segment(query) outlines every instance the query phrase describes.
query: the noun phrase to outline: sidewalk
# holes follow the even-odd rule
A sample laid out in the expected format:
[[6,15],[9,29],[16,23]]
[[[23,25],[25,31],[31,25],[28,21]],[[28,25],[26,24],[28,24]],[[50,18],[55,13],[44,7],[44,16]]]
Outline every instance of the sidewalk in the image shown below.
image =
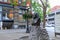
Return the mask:
[[25,36],[28,36],[30,34],[22,33],[14,33],[6,34],[2,33],[4,34],[0,34],[0,40],[13,40],[18,39]]
[[[29,34],[24,32],[27,30],[21,29],[23,30],[19,29],[15,30],[17,29],[13,30],[0,30],[0,40],[28,40],[28,38]],[[51,39],[52,40],[60,40],[60,36],[55,37],[54,34],[54,28],[50,27],[48,27],[46,28],[49,34],[49,36]]]
[[15,40],[25,36],[26,36],[30,35],[27,33],[26,34],[24,29],[23,31],[20,29],[16,29],[18,30],[15,29],[13,30],[0,30],[0,40]]

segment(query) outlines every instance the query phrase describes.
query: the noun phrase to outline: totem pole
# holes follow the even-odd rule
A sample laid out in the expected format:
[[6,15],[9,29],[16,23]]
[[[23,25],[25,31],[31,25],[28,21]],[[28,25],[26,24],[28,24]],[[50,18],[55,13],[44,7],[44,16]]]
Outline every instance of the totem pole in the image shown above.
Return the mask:
[[40,30],[40,21],[41,23],[40,18],[37,12],[35,15],[34,13],[33,19],[33,23],[32,21],[31,27],[29,39],[32,40],[39,40]]

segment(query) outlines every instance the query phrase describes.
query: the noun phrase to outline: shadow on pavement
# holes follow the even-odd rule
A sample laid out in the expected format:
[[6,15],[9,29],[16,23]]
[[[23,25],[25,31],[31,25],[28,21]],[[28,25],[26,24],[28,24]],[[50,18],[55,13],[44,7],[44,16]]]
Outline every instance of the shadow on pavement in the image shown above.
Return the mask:
[[22,37],[18,39],[13,39],[16,40],[29,40],[28,37],[30,36],[26,36]]

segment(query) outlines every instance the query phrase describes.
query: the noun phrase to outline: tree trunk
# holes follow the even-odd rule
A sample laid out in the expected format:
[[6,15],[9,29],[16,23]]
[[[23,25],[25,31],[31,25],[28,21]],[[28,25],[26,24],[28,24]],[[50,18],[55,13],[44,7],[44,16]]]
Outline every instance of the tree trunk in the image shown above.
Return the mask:
[[46,15],[46,7],[43,7],[43,28],[45,28],[45,24],[46,20],[45,21]]
[[46,7],[43,7],[43,28],[39,31],[41,31],[40,36],[40,40],[50,40],[49,37],[48,33],[45,27],[45,25],[46,19],[45,21],[46,15]]

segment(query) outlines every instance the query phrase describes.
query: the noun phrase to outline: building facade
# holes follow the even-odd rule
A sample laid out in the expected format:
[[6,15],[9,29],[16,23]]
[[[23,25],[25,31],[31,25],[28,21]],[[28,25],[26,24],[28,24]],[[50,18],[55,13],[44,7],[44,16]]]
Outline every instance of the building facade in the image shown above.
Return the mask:
[[[53,24],[54,27],[55,25],[55,21],[57,16],[60,15],[60,6],[56,6],[51,9],[51,13],[49,13],[47,18],[48,24]],[[58,16],[58,18],[59,18],[59,17]]]
[[[12,26],[17,26],[15,27],[19,26],[23,27],[21,26],[26,26],[26,21],[23,19],[22,14],[26,12],[25,11],[20,9],[21,7],[23,8],[25,8],[21,6],[25,6],[26,5],[22,5],[24,1],[26,2],[26,0],[13,0],[16,1],[17,1],[19,6],[16,6],[19,8],[15,11],[17,12],[14,12],[14,8],[11,4],[10,0],[0,0],[0,21],[1,27],[0,28],[3,29],[5,29],[3,23],[5,23],[7,25],[5,22],[2,21],[7,20],[13,20],[14,21]],[[4,28],[2,28],[2,27],[3,27]]]

